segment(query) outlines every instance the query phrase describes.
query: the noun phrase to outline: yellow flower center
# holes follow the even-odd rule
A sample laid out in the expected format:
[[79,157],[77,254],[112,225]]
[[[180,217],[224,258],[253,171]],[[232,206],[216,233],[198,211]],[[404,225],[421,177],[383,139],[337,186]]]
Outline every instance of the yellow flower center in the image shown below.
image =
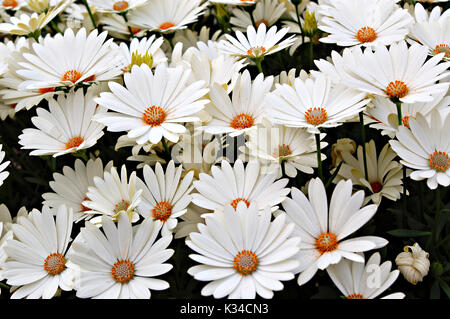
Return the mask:
[[57,275],[62,272],[65,268],[65,265],[66,261],[63,255],[59,253],[53,253],[48,256],[47,257],[44,262],[44,269],[51,275]]
[[159,221],[165,222],[169,219],[172,213],[172,207],[168,202],[164,201],[157,203],[152,210],[152,214],[154,219],[161,220]]
[[450,159],[447,153],[445,152],[436,151],[432,154],[430,154],[429,160],[428,160],[430,168],[431,168],[437,171],[444,172],[447,170],[450,165]]
[[132,55],[131,62],[124,70],[124,72],[130,72],[134,64],[135,65],[140,66],[143,64],[149,65],[150,70],[153,66],[153,60],[152,55],[147,52],[143,55],[138,53],[137,49]]
[[160,107],[158,106],[152,105],[145,110],[143,116],[143,120],[145,124],[154,127],[160,126],[165,120],[167,115],[165,111]]
[[386,91],[387,95],[391,98],[402,98],[406,96],[409,90],[407,86],[404,82],[397,80],[389,83],[386,89]]
[[128,283],[134,276],[134,264],[127,260],[119,260],[113,265],[111,273],[114,280],[119,283]]
[[254,122],[254,120],[252,116],[248,114],[242,113],[241,113],[234,118],[230,124],[231,128],[239,130],[249,128],[253,126]]
[[318,108],[314,107],[307,110],[305,114],[305,119],[308,123],[312,125],[317,126],[326,122],[328,118],[326,110],[323,108]]
[[445,57],[450,57],[450,49],[448,44],[440,44],[435,46],[434,52],[437,54],[441,53],[445,53]]
[[234,258],[234,264],[233,268],[242,276],[250,274],[256,270],[258,263],[258,259],[255,253],[251,251],[247,250],[241,250]]
[[129,3],[126,1],[118,1],[113,4],[113,9],[116,11],[122,11],[126,10],[129,6]]
[[78,136],[70,139],[69,140],[65,145],[65,148],[66,150],[77,147],[83,143],[84,139],[82,137]]
[[230,204],[234,209],[235,210],[237,209],[238,203],[242,201],[246,204],[247,208],[250,206],[250,202],[247,200],[243,198],[237,198],[233,200]]
[[338,243],[335,234],[328,232],[320,235],[316,240],[316,249],[322,254],[333,251],[338,248]]
[[372,42],[377,38],[377,35],[374,29],[370,27],[366,26],[357,31],[357,33],[356,37],[361,43],[365,43]]
[[64,73],[62,77],[62,81],[69,81],[73,83],[76,83],[82,76],[82,74],[76,70],[69,70]]
[[285,144],[281,144],[279,145],[278,146],[278,150],[277,148],[278,153],[278,157],[282,157],[287,156],[291,154],[292,154],[292,152],[289,145]]

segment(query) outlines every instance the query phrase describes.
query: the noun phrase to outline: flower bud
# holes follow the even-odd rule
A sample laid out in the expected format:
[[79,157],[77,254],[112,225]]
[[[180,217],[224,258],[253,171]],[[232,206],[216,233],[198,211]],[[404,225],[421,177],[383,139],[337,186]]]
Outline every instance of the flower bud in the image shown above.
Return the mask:
[[348,138],[341,138],[343,139],[338,139],[336,143],[332,145],[332,151],[331,155],[332,159],[332,166],[335,167],[342,161],[342,155],[340,155],[344,152],[349,152],[350,154],[354,154],[356,150],[356,144],[352,139]]
[[306,35],[312,37],[316,32],[318,30],[317,21],[315,17],[315,13],[313,12],[306,11],[305,13],[305,17],[303,30]]
[[395,260],[398,268],[406,280],[414,285],[422,281],[424,277],[428,274],[430,266],[430,262],[428,258],[429,254],[423,250],[421,248],[416,242],[413,246],[405,246],[403,252],[398,255]]

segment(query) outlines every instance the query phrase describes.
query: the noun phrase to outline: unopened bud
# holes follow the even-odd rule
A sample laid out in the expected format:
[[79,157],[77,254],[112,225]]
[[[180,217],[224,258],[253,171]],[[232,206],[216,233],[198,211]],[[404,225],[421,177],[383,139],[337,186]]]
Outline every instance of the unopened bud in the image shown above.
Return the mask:
[[428,258],[429,254],[423,250],[421,248],[416,242],[413,246],[404,246],[404,252],[400,253],[396,258],[395,261],[399,270],[407,281],[415,285],[419,282],[423,281],[423,278],[428,274],[430,266],[430,262]]

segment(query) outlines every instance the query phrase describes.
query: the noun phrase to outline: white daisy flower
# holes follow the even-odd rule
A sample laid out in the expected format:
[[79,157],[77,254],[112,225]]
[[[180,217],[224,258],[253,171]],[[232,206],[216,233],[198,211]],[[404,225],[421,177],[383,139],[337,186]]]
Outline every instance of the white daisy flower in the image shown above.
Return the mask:
[[162,63],[166,63],[167,59],[164,53],[160,48],[164,41],[164,37],[160,37],[155,40],[155,34],[150,37],[141,39],[133,38],[128,46],[125,42],[120,43],[120,51],[123,56],[121,63],[121,67],[124,72],[131,72],[132,66],[137,65],[147,64],[151,69],[158,65]]
[[368,48],[362,52],[361,48],[345,49],[342,56],[333,50],[332,57],[335,68],[344,84],[352,88],[371,94],[397,99],[404,103],[428,102],[433,99],[434,95],[448,90],[449,82],[437,83],[435,82],[444,78],[450,74],[447,70],[450,66],[450,62],[441,63],[444,53],[436,55],[427,61],[428,49],[418,44],[414,44],[408,48],[405,41],[390,44],[389,51],[385,45],[377,45],[374,52]]
[[427,178],[427,184],[430,189],[436,189],[438,184],[446,187],[450,185],[450,156],[450,137],[448,133],[448,127],[450,127],[450,114],[443,118],[438,111],[433,111],[429,122],[421,113],[416,113],[416,118],[409,118],[409,129],[403,126],[399,127],[396,136],[396,140],[391,140],[390,143],[393,149],[399,156],[402,164],[415,170],[410,175],[411,179],[420,181]]
[[128,23],[122,15],[114,14],[102,14],[99,18],[97,22],[99,25],[103,25],[103,30],[108,31],[108,34],[113,37],[126,40],[130,40],[130,28],[133,36],[138,38],[142,37],[146,34],[146,30],[132,26]]
[[271,222],[271,212],[268,207],[260,212],[254,204],[248,207],[241,203],[236,211],[230,207],[225,208],[223,213],[219,211],[206,216],[206,225],[199,224],[199,232],[191,233],[185,244],[197,253],[188,256],[200,264],[189,268],[188,273],[197,280],[210,282],[200,291],[203,296],[212,296],[216,298],[222,298],[227,296],[231,299],[241,298],[246,299],[255,299],[256,295],[266,298],[273,298],[273,291],[281,291],[284,287],[281,281],[290,280],[294,278],[293,270],[300,264],[292,258],[299,250],[300,237],[294,237],[288,238],[295,228],[293,224],[285,225],[286,214],[281,214]]
[[287,84],[277,85],[275,90],[266,96],[266,109],[267,117],[271,122],[291,127],[301,127],[306,128],[313,133],[318,133],[320,128],[326,128],[339,126],[356,115],[363,110],[370,100],[365,98],[366,94],[342,85],[333,85],[331,79],[323,74],[318,74],[313,78],[308,78],[304,81],[299,78],[295,79],[293,86]]
[[364,161],[363,150],[362,146],[358,146],[357,153],[357,159],[348,152],[342,152],[341,155],[343,163],[339,170],[338,174],[333,182],[336,183],[341,180],[351,179],[354,186],[360,186],[368,189],[369,195],[365,197],[364,204],[370,201],[379,206],[383,197],[395,201],[401,197],[402,187],[402,165],[394,160],[396,154],[391,148],[389,144],[385,145],[377,157],[375,142],[372,140],[366,144],[366,154],[368,179],[365,179]]
[[172,236],[168,235],[156,240],[161,227],[161,223],[146,219],[137,226],[133,227],[126,215],[121,214],[118,219],[117,227],[110,218],[103,218],[102,224],[103,232],[88,222],[85,227],[80,230],[80,241],[76,239],[69,254],[71,261],[79,267],[80,273],[76,296],[80,298],[111,299],[150,299],[152,290],[163,290],[168,288],[169,284],[165,281],[154,277],[164,274],[172,269],[172,265],[165,263],[175,252],[171,249],[167,249],[172,240]]
[[9,172],[4,170],[6,169],[6,168],[10,163],[10,161],[7,161],[3,162],[3,161],[5,158],[5,152],[1,150],[3,146],[4,145],[0,144],[0,186],[2,185],[5,179],[9,176]]
[[92,215],[85,214],[85,212],[91,210],[82,204],[83,201],[88,200],[86,196],[89,186],[94,186],[94,177],[104,178],[104,171],[110,171],[113,164],[111,160],[104,168],[101,158],[91,159],[85,164],[81,159],[76,159],[73,170],[70,166],[63,166],[63,174],[57,173],[53,174],[54,181],[50,181],[49,184],[54,192],[44,193],[42,196],[44,200],[43,204],[49,206],[50,208],[54,208],[64,204],[73,211],[74,222],[77,222],[88,217],[92,217]]
[[210,3],[224,4],[228,5],[239,6],[246,6],[253,5],[259,1],[260,0],[209,0]]
[[22,8],[27,5],[27,0],[4,0],[0,2],[0,8],[1,8],[5,10],[12,10],[16,11]]
[[181,180],[181,175],[183,170],[181,165],[176,168],[173,160],[168,163],[165,174],[160,163],[157,163],[154,170],[147,165],[143,169],[144,182],[138,178],[136,185],[137,189],[142,189],[141,201],[136,210],[145,218],[149,218],[160,221],[163,225],[162,230],[162,236],[167,235],[171,233],[177,225],[178,220],[177,218],[186,213],[187,207],[191,201],[191,196],[189,195],[193,188],[192,182],[193,176],[193,172],[188,172]]
[[189,85],[187,83],[191,72],[180,67],[170,68],[163,64],[157,66],[154,73],[145,63],[139,67],[133,65],[132,72],[124,74],[124,80],[126,88],[115,82],[109,82],[110,92],[104,92],[96,99],[97,103],[113,111],[95,117],[94,120],[107,125],[109,131],[116,132],[127,131],[130,138],[135,138],[138,144],[143,144],[149,141],[153,144],[160,142],[163,137],[174,143],[178,142],[179,134],[184,133],[186,129],[182,124],[186,122],[194,122],[198,120],[194,115],[200,111],[209,100],[201,99],[209,90],[204,88],[204,81],[198,81]]
[[269,27],[276,23],[284,13],[286,11],[286,7],[284,3],[281,3],[277,0],[262,0],[257,3],[254,9],[251,14],[253,17],[253,19],[247,11],[237,8],[232,10],[232,15],[230,19],[230,24],[236,27],[232,29],[239,30],[245,32],[248,26],[253,24],[253,20],[257,28],[261,23],[262,23]]
[[8,67],[9,61],[10,60],[13,53],[14,52],[24,50],[24,49],[29,47],[29,41],[27,38],[23,37],[19,37],[14,41],[10,41],[12,40],[5,39],[5,42],[0,42],[0,76],[2,76],[8,71]]
[[[116,221],[120,215],[127,215],[132,222],[136,222],[139,218],[136,209],[141,200],[141,196],[142,190],[136,188],[136,183],[137,179],[135,170],[132,172],[129,179],[128,178],[126,166],[124,164],[121,169],[121,175],[119,176],[116,167],[112,167],[110,171],[105,171],[103,177],[97,176],[93,177],[94,186],[88,186],[88,190],[85,196],[87,199],[81,203],[86,209],[83,213],[95,215],[100,214],[111,218]],[[89,220],[91,223],[99,225],[104,220],[102,216],[98,216]]]
[[326,43],[335,43],[340,46],[374,46],[379,43],[383,45],[389,45],[393,43],[404,39],[408,32],[408,27],[413,21],[413,19],[406,9],[402,9],[395,1],[389,0],[339,0],[335,1],[331,1],[327,4],[321,4],[318,8],[320,15],[317,27],[329,35],[321,38],[320,41]]
[[126,12],[129,10],[133,10],[142,6],[148,3],[148,0],[129,0],[125,1],[111,0],[88,0],[88,4],[93,7],[96,11],[104,13],[121,13]]
[[222,30],[218,30],[211,35],[210,28],[206,26],[202,26],[199,32],[197,32],[194,30],[186,29],[178,30],[176,31],[173,39],[173,43],[181,42],[184,48],[195,47],[199,42],[208,43],[209,46],[209,41],[213,41],[214,43],[219,40],[222,36],[221,35]]
[[272,86],[273,80],[273,76],[265,77],[261,72],[252,82],[249,71],[245,70],[237,79],[232,91],[232,97],[231,100],[226,89],[222,86],[216,83],[210,88],[209,96],[212,102],[207,106],[206,110],[213,118],[205,125],[197,128],[211,134],[219,134],[228,133],[232,136],[236,136],[256,128],[257,124],[261,123],[264,115],[265,106],[264,101]]
[[[73,289],[74,272],[66,266],[68,261],[66,253],[70,240],[73,216],[72,211],[65,206],[61,206],[54,212],[44,205],[41,212],[34,210],[26,217],[18,217],[16,223],[11,226],[14,235],[14,239],[9,240],[4,248],[9,256],[3,267],[3,273],[7,280],[7,284],[17,287],[11,297],[15,299],[25,298],[32,299],[38,298],[49,299],[56,295],[59,288],[67,292]],[[52,216],[56,214],[56,221]]]
[[291,192],[292,198],[286,198],[282,205],[288,216],[288,222],[294,222],[296,226],[293,235],[302,237],[301,251],[296,255],[296,259],[300,261],[300,266],[296,269],[296,273],[300,272],[297,284],[302,285],[309,281],[319,269],[324,270],[330,265],[339,263],[343,257],[363,264],[364,258],[356,253],[380,248],[388,244],[387,240],[374,236],[366,236],[349,239],[345,239],[367,223],[376,213],[377,205],[373,204],[361,208],[364,198],[364,191],[359,191],[352,195],[352,180],[340,181],[334,189],[329,207],[324,185],[320,178],[310,180],[308,187],[309,200],[298,188],[292,188]]
[[[421,4],[417,3],[415,7],[416,17],[416,22],[411,27],[409,37],[417,41],[428,48],[430,55],[435,55],[441,53],[445,54],[443,58],[448,61],[450,58],[450,10],[448,9],[444,14],[437,16],[428,20],[423,21],[420,17],[424,15],[423,11],[426,11]],[[441,7],[436,7],[433,11],[437,11]]]
[[74,86],[84,83],[109,80],[122,73],[118,65],[118,61],[121,57],[117,52],[117,46],[113,43],[113,39],[105,40],[108,32],[104,32],[99,35],[96,29],[87,36],[86,29],[82,28],[75,35],[71,29],[67,29],[63,36],[59,33],[52,37],[47,36],[39,43],[33,43],[33,53],[23,53],[26,62],[20,62],[22,69],[16,72],[26,80],[18,86],[21,89],[32,89]]
[[128,15],[129,22],[132,26],[153,31],[163,32],[164,33],[186,28],[187,25],[197,21],[199,16],[203,14],[207,6],[207,2],[202,4],[202,0],[192,0],[188,1],[182,0],[153,0],[138,10],[131,11]]
[[[384,292],[395,282],[399,275],[399,270],[391,270],[392,265],[391,261],[386,261],[380,265],[381,255],[376,251],[368,260],[365,264],[344,259],[337,264],[331,265],[327,268],[327,272],[335,285],[347,299],[374,299]],[[380,299],[401,299],[405,298],[405,293],[397,292],[385,296]]]
[[[256,130],[250,131],[247,137],[246,146],[241,148],[247,158],[248,155],[249,160],[257,160],[261,162],[263,169],[277,174],[280,179],[282,176],[282,166],[284,166],[285,174],[289,177],[293,178],[297,176],[297,170],[308,174],[312,174],[317,166],[316,141],[313,135],[301,128],[292,128],[279,125],[273,125],[268,121],[264,119],[263,125]],[[328,143],[322,142],[321,148],[325,147]],[[325,154],[321,154],[323,160],[327,159]],[[320,134],[323,140],[326,134]]]
[[6,244],[9,240],[13,239],[13,232],[10,230],[12,222],[12,218],[9,210],[6,205],[2,204],[0,206],[0,279],[2,282],[5,278],[3,272],[3,266],[8,257],[8,256],[4,248]]
[[280,42],[280,41],[288,32],[290,28],[283,28],[278,31],[276,26],[272,26],[266,33],[266,25],[262,22],[256,31],[252,24],[247,27],[246,37],[239,29],[235,34],[237,39],[228,34],[224,34],[227,40],[222,40],[218,43],[219,47],[224,53],[243,58],[256,59],[262,58],[266,55],[272,54],[282,50],[288,47],[294,43],[293,35]]
[[29,154],[38,156],[45,155],[52,155],[55,157],[69,153],[75,152],[92,147],[103,134],[104,125],[91,121],[92,117],[97,114],[106,113],[105,109],[98,107],[94,99],[97,91],[93,89],[89,89],[85,97],[82,89],[80,89],[75,92],[71,92],[65,97],[61,94],[57,100],[49,99],[49,112],[41,107],[36,110],[37,116],[33,117],[32,121],[36,128],[25,128],[19,138],[19,143],[23,149],[34,149]]
[[283,201],[289,193],[289,189],[284,187],[288,184],[288,178],[277,180],[277,173],[267,174],[262,174],[260,162],[254,161],[250,161],[245,168],[242,161],[238,159],[232,168],[228,161],[222,160],[221,167],[213,166],[211,170],[212,176],[201,172],[199,180],[193,182],[198,193],[192,193],[192,202],[198,206],[204,208],[211,210],[222,210],[227,207],[231,206],[236,209],[239,202],[244,202],[249,207],[253,202],[259,210],[269,207],[273,210],[279,209],[277,205]]
[[[399,125],[396,105],[390,99],[376,95],[372,100],[370,107],[367,108],[365,112],[368,118],[364,121],[367,123],[371,122],[370,127],[381,130],[381,135],[387,135],[391,138],[394,138]],[[420,112],[424,117],[429,118],[432,111],[436,109],[443,112],[450,107],[450,96],[446,96],[447,92],[444,91],[438,94],[433,95],[433,99],[429,102],[418,102],[410,104],[403,103],[401,107],[402,115],[402,124],[409,128],[409,118],[415,118],[416,113]]]

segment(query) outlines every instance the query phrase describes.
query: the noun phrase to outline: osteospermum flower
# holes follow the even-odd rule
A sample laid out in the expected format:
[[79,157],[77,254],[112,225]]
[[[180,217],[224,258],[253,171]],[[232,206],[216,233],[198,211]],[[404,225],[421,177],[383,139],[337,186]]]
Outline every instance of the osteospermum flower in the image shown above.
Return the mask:
[[122,131],[127,131],[130,138],[135,138],[138,144],[143,144],[149,141],[153,144],[160,142],[163,137],[175,143],[179,140],[179,135],[187,130],[181,123],[194,122],[199,119],[194,115],[200,111],[209,100],[201,99],[209,90],[204,88],[204,81],[198,81],[191,84],[187,84],[191,72],[182,67],[170,68],[163,64],[156,67],[154,74],[147,64],[143,64],[139,67],[133,65],[132,72],[124,74],[124,80],[126,88],[115,82],[108,83],[111,92],[102,92],[96,102],[113,111],[95,117],[95,120],[107,125],[109,131],[117,132]]
[[99,34],[97,29],[93,30],[88,36],[85,28],[81,28],[75,35],[72,29],[68,28],[63,35],[57,33],[54,37],[47,36],[39,43],[33,43],[33,52],[29,53],[24,53],[23,56],[26,62],[20,62],[21,69],[16,72],[26,80],[18,87],[23,90],[32,89],[63,87],[70,87],[82,84],[87,84],[92,82],[110,80],[122,72],[117,65],[121,55],[117,54],[117,48],[112,39],[106,40],[107,32]]
[[212,210],[222,210],[226,207],[231,206],[235,209],[240,202],[244,202],[249,207],[253,202],[259,209],[263,209],[268,206],[275,210],[277,209],[277,205],[283,201],[289,192],[289,189],[284,187],[288,184],[288,179],[283,179],[276,181],[277,176],[277,172],[269,174],[263,174],[260,163],[256,161],[249,162],[245,168],[241,160],[237,160],[232,168],[229,162],[222,160],[221,167],[213,166],[211,170],[211,175],[201,173],[198,180],[193,182],[198,193],[192,193],[192,202],[200,207]]
[[[23,298],[36,299],[40,298],[49,299],[53,297],[59,289],[69,291],[73,289],[74,272],[67,267],[68,259],[66,255],[72,229],[72,211],[65,206],[61,206],[53,211],[43,205],[42,212],[34,210],[26,217],[18,217],[16,222],[11,227],[14,234],[14,239],[9,240],[4,248],[9,256],[3,267],[3,273],[7,280],[7,284],[18,287],[10,297],[15,299]],[[52,216],[56,213],[56,221]]]
[[89,89],[85,97],[82,90],[78,90],[70,93],[65,97],[61,94],[57,100],[51,99],[48,101],[49,105],[49,111],[42,108],[37,109],[37,116],[31,119],[36,128],[25,128],[19,138],[19,144],[21,144],[23,149],[33,149],[29,155],[53,155],[54,157],[75,152],[92,147],[103,134],[104,125],[91,121],[94,115],[106,112],[104,108],[98,107],[94,100],[96,93],[95,89]]
[[320,18],[318,22],[318,28],[328,33],[328,36],[320,38],[320,41],[326,43],[335,43],[340,46],[373,46],[379,43],[387,45],[404,39],[408,32],[408,27],[414,21],[406,9],[402,9],[395,1],[389,0],[339,0],[319,5],[318,10],[320,14]]
[[75,240],[70,253],[70,259],[80,269],[80,273],[76,295],[80,298],[111,299],[150,299],[152,290],[163,290],[168,288],[169,284],[165,281],[154,277],[161,275],[172,269],[172,265],[165,263],[175,252],[171,249],[167,249],[173,237],[168,235],[156,240],[162,223],[147,218],[137,226],[133,227],[126,215],[122,214],[118,219],[117,227],[110,218],[103,218],[102,224],[103,232],[88,222],[85,227],[80,230],[80,240]]
[[125,1],[113,0],[88,0],[89,5],[93,7],[97,11],[104,13],[121,13],[138,8],[141,6],[146,4],[149,0],[129,0]]
[[450,62],[441,62],[444,53],[436,55],[427,61],[428,49],[418,44],[414,44],[408,48],[405,41],[390,44],[389,51],[385,45],[377,45],[374,52],[368,48],[364,52],[359,48],[345,49],[342,56],[333,50],[332,58],[337,71],[343,83],[348,86],[367,93],[399,100],[404,103],[425,102],[431,101],[434,95],[448,90],[449,82],[435,83],[450,74],[447,70],[450,66]]
[[160,163],[157,163],[154,170],[147,165],[144,166],[143,171],[144,181],[138,179],[136,186],[138,189],[142,189],[142,199],[137,208],[139,214],[145,218],[149,218],[160,221],[163,225],[162,232],[163,236],[172,232],[177,225],[178,220],[177,218],[186,213],[187,207],[191,201],[190,193],[193,188],[192,183],[193,175],[192,171],[188,173],[181,179],[181,175],[183,170],[181,165],[176,168],[173,160],[168,163],[166,172],[164,172]]
[[267,117],[271,122],[291,127],[301,127],[306,128],[313,133],[318,133],[319,128],[335,127],[340,125],[350,118],[352,118],[364,109],[369,100],[365,99],[366,94],[341,85],[332,85],[331,79],[323,74],[319,74],[314,78],[308,78],[304,81],[297,77],[291,87],[289,84],[277,85],[275,90],[266,96],[267,105],[266,108]]
[[283,28],[277,32],[277,26],[272,26],[268,31],[265,24],[261,23],[256,30],[252,25],[248,25],[246,36],[239,30],[235,33],[237,39],[228,34],[224,34],[227,40],[221,40],[218,45],[220,50],[227,54],[243,58],[258,59],[262,58],[266,55],[273,54],[286,48],[293,44],[294,40],[292,36],[280,42],[281,39],[286,35],[290,28]]
[[394,160],[396,154],[391,148],[388,143],[384,146],[379,155],[377,155],[374,139],[368,143],[366,143],[366,153],[368,180],[365,177],[363,149],[360,145],[357,150],[357,158],[346,152],[341,153],[343,163],[334,182],[344,179],[344,180],[351,179],[354,186],[360,186],[368,189],[368,195],[364,202],[366,203],[371,200],[373,203],[379,205],[383,197],[395,201],[401,197],[402,187],[402,165]]
[[12,10],[16,11],[22,8],[27,5],[27,0],[2,0],[0,3],[0,8],[8,10]]
[[0,186],[2,185],[5,179],[9,176],[9,172],[4,170],[6,169],[6,168],[10,163],[10,161],[5,161],[4,163],[5,156],[5,152],[1,150],[3,146],[4,145],[0,144]]
[[300,272],[298,279],[298,284],[303,285],[313,277],[319,269],[324,270],[330,265],[339,263],[343,257],[359,263],[364,263],[364,257],[356,253],[384,247],[388,242],[384,238],[373,236],[364,236],[350,239],[346,238],[359,229],[373,217],[378,207],[373,204],[361,208],[364,198],[364,191],[359,191],[352,195],[352,180],[340,181],[334,189],[329,206],[324,185],[319,178],[311,179],[308,186],[309,200],[298,188],[292,188],[291,192],[292,198],[288,198],[283,201],[282,205],[289,218],[287,222],[294,222],[296,226],[292,236],[300,236],[302,240],[301,251],[295,256],[301,265],[296,269],[296,273]]
[[238,78],[234,87],[233,86],[231,100],[227,91],[223,86],[216,83],[212,85],[209,94],[212,103],[206,107],[206,111],[213,117],[206,125],[197,128],[211,134],[215,134],[230,133],[230,136],[236,136],[256,128],[257,124],[261,123],[264,114],[265,106],[264,101],[272,86],[273,80],[273,75],[264,79],[264,75],[261,72],[252,82],[249,71],[245,70]]
[[[371,255],[366,264],[356,262],[343,259],[339,264],[330,265],[327,269],[328,274],[336,286],[347,299],[374,299],[390,287],[395,282],[399,275],[399,270],[395,270],[391,271],[392,263],[389,261],[380,264],[380,255],[378,252]],[[381,299],[403,299],[406,294],[399,292],[382,297]]]
[[[314,136],[302,128],[291,128],[279,125],[273,125],[265,119],[262,125],[256,130],[250,131],[247,137],[247,141],[244,148],[242,149],[246,157],[248,156],[250,160],[258,160],[268,172],[276,172],[278,177],[282,177],[282,169],[284,169],[285,174],[290,177],[296,177],[298,170],[308,174],[312,174],[317,166],[316,144]],[[322,142],[321,148],[325,147],[328,143]],[[321,154],[322,160],[326,159],[325,154]],[[323,133],[321,138],[326,137]]]
[[[245,31],[248,26],[253,24],[252,17],[256,27],[257,27],[262,23],[269,27],[276,23],[286,10],[286,7],[284,3],[281,3],[277,0],[263,0],[258,2],[257,2],[255,7],[253,11],[249,13],[244,10],[237,8],[232,11],[233,16],[230,19],[230,24],[234,26],[236,30]],[[250,13],[252,16],[251,18]]]
[[176,30],[187,28],[187,25],[197,21],[198,17],[203,14],[208,2],[202,4],[202,0],[192,0],[188,1],[182,0],[153,0],[138,10],[135,10],[128,15],[128,20],[132,26],[153,31],[164,32],[172,32]]
[[391,140],[390,143],[393,149],[399,156],[402,164],[415,170],[410,175],[411,179],[420,181],[427,178],[427,184],[430,189],[438,188],[438,184],[445,186],[450,185],[450,138],[448,132],[448,127],[450,127],[450,114],[443,118],[436,110],[432,112],[429,122],[422,114],[417,113],[415,118],[409,118],[409,128],[403,126],[399,127],[396,136],[396,140]]
[[130,72],[134,64],[135,65],[139,66],[145,64],[152,68],[156,67],[158,65],[167,61],[167,59],[164,53],[160,48],[164,41],[164,38],[160,37],[155,40],[155,35],[148,38],[144,38],[140,40],[136,38],[132,39],[129,45],[122,42],[120,45],[120,49],[123,56],[121,64],[122,68],[124,72]]
[[44,193],[42,196],[44,200],[43,204],[49,206],[50,208],[54,208],[64,204],[73,211],[74,222],[77,222],[92,215],[85,214],[85,212],[91,210],[82,204],[83,201],[88,200],[86,196],[89,187],[94,185],[94,177],[104,178],[104,171],[110,171],[112,164],[112,160],[104,167],[101,158],[96,159],[91,159],[85,164],[79,158],[75,161],[73,170],[70,166],[64,166],[62,173],[54,173],[53,175],[54,181],[50,181],[49,185],[54,192]]
[[[136,188],[136,173],[134,170],[128,179],[126,166],[124,164],[121,169],[121,175],[119,176],[116,167],[112,167],[110,172],[105,171],[103,178],[100,176],[94,176],[93,180],[95,186],[89,186],[88,191],[85,196],[87,198],[81,203],[86,209],[84,214],[97,214],[104,215],[116,221],[120,215],[127,215],[132,222],[136,222],[139,218],[135,208],[140,203],[142,190]],[[94,224],[99,224],[103,220],[102,216],[98,216],[89,220]]]
[[293,279],[295,274],[291,273],[299,263],[291,258],[299,251],[300,237],[288,237],[294,229],[294,224],[285,225],[286,215],[282,213],[271,223],[271,212],[268,207],[260,212],[254,204],[247,208],[242,202],[235,210],[230,207],[225,208],[224,212],[217,212],[206,216],[206,225],[199,224],[199,232],[192,232],[185,244],[197,253],[188,256],[200,264],[189,268],[188,273],[197,280],[204,281],[211,281],[200,291],[203,296],[214,296],[214,298],[222,298],[227,296],[232,299],[239,298],[253,299],[258,295],[264,298],[273,298],[273,291],[278,291],[284,288],[281,281]]
[[103,25],[103,30],[108,31],[108,34],[116,38],[127,40],[131,39],[130,38],[130,30],[134,37],[142,37],[146,34],[146,30],[139,28],[131,26],[125,19],[123,15],[115,14],[102,14],[98,20],[98,24]]

